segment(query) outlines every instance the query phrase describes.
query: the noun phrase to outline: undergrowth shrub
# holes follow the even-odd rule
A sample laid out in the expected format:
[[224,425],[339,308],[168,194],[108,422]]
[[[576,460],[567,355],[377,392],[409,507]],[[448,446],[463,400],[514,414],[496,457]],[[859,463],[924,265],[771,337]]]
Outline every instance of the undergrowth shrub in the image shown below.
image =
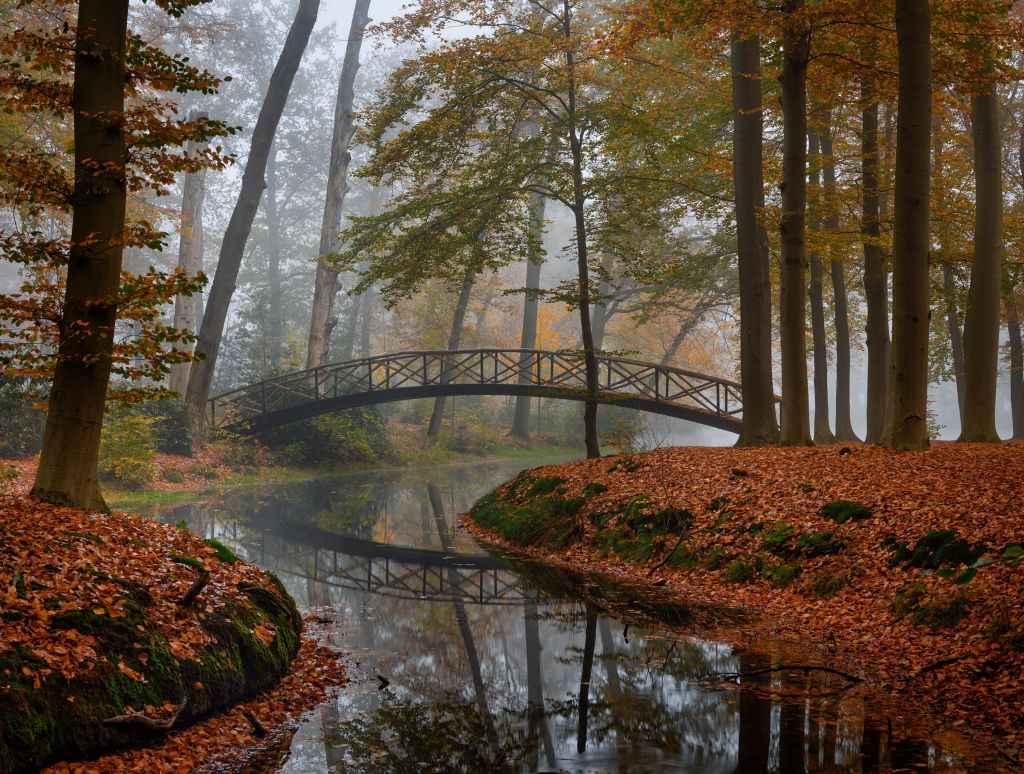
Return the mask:
[[194,448],[190,424],[187,420],[184,404],[178,399],[147,400],[140,404],[138,410],[141,415],[152,419],[151,426],[156,451],[181,456],[193,456]]
[[19,459],[33,456],[40,451],[45,423],[45,413],[35,405],[46,399],[46,386],[38,380],[11,377],[0,374],[0,448],[0,457]]
[[360,463],[371,464],[386,461],[392,458],[394,453],[389,440],[386,421],[379,412],[373,409],[354,409],[347,411],[327,414],[281,427],[265,435],[264,440],[276,459],[283,464],[299,467],[317,467],[330,465]]
[[155,443],[152,425],[154,420],[131,408],[118,407],[107,412],[104,419],[99,462],[99,472],[101,477],[109,481],[115,481],[129,488],[139,488],[152,481],[156,470],[153,463]]

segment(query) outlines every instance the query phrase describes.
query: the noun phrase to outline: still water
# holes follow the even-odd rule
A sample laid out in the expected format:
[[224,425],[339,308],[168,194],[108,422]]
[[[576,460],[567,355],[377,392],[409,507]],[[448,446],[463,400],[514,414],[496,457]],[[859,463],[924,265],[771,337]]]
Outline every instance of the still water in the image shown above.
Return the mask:
[[[301,607],[327,621],[325,638],[348,655],[351,681],[335,698],[310,714],[282,749],[255,770],[301,772],[765,772],[969,771],[947,739],[926,738],[839,679],[817,674],[767,672],[729,682],[707,676],[767,669],[778,655],[741,651],[711,639],[659,630],[656,624],[630,625],[607,615],[595,600],[636,599],[638,592],[600,581],[585,603],[578,592],[596,581],[514,566],[486,552],[458,526],[457,517],[481,495],[528,465],[518,461],[439,468],[427,471],[349,475],[228,494],[151,514],[170,523],[184,520],[195,533],[222,540],[247,559],[277,573]],[[655,614],[676,623],[693,618],[689,607],[661,602]]]

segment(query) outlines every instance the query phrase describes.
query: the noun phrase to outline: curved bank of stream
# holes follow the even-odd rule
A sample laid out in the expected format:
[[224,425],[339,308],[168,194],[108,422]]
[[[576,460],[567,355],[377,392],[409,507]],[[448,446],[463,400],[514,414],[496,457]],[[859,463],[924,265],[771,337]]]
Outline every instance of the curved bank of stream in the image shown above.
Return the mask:
[[706,634],[705,624],[730,622],[728,611],[695,610],[674,599],[647,599],[634,589],[508,564],[486,552],[457,525],[456,514],[528,464],[516,460],[414,473],[359,474],[230,494],[221,500],[178,506],[154,515],[230,545],[242,556],[279,575],[300,606],[330,620],[328,639],[349,655],[351,684],[312,714],[278,753],[265,761],[262,770],[290,772],[511,771],[687,771],[692,772],[970,770],[969,758],[952,740],[911,730],[899,714],[838,677],[814,673],[769,673],[734,681],[707,676],[756,671],[772,665],[770,648],[741,651]]

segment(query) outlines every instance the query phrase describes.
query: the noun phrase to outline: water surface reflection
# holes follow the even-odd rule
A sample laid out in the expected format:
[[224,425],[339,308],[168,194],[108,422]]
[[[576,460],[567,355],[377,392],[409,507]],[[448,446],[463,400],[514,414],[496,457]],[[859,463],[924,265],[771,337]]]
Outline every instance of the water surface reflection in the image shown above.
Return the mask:
[[575,594],[577,580],[550,576],[538,584],[482,550],[457,524],[454,516],[495,485],[516,475],[523,463],[490,463],[417,473],[362,474],[255,490],[166,510],[158,516],[232,545],[243,556],[278,574],[301,606],[331,619],[328,638],[351,657],[352,684],[310,716],[291,740],[287,755],[264,768],[286,772],[539,771],[696,772],[966,770],[935,742],[890,730],[889,716],[835,678],[815,673],[768,673],[739,680],[736,686],[709,685],[699,679],[712,673],[755,672],[773,665],[769,654],[737,652],[727,644],[621,624]]

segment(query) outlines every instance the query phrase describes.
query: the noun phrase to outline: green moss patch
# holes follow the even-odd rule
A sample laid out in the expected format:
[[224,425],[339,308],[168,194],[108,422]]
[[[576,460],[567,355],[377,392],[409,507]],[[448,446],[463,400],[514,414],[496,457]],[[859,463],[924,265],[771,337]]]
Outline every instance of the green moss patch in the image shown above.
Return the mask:
[[[520,476],[509,489],[508,497],[497,491],[488,494],[475,503],[470,512],[470,517],[483,527],[493,530],[508,540],[526,546],[541,546],[553,549],[561,549],[582,537],[582,529],[578,517],[579,512],[586,501],[585,497],[566,498],[564,489],[560,487],[561,479],[531,479]],[[524,488],[527,492],[526,499],[519,501],[508,498]]]
[[931,570],[937,570],[943,567],[954,567],[975,564],[989,549],[983,542],[971,543],[959,536],[958,531],[954,528],[936,530],[928,533],[919,538],[911,549],[908,541],[901,541],[891,537],[882,544],[891,549],[892,555],[889,563],[890,567],[917,568]]
[[[173,656],[169,644],[147,615],[146,606],[129,596],[120,599],[117,612],[101,608],[62,611],[49,620],[53,630],[75,630],[95,638],[96,666],[67,680],[55,672],[39,679],[44,662],[22,646],[0,655],[0,771],[30,771],[59,759],[74,759],[144,740],[137,728],[103,725],[104,718],[185,701],[178,723],[186,724],[252,696],[274,684],[284,674],[299,648],[301,620],[292,600],[275,592],[240,588],[249,601],[218,604],[213,614],[208,614],[202,624],[217,642],[200,650],[195,660]],[[257,627],[275,631],[272,641],[265,642],[254,632]]]
[[868,507],[857,502],[838,500],[827,504],[819,510],[818,514],[839,524],[864,520],[871,518],[872,513]]

